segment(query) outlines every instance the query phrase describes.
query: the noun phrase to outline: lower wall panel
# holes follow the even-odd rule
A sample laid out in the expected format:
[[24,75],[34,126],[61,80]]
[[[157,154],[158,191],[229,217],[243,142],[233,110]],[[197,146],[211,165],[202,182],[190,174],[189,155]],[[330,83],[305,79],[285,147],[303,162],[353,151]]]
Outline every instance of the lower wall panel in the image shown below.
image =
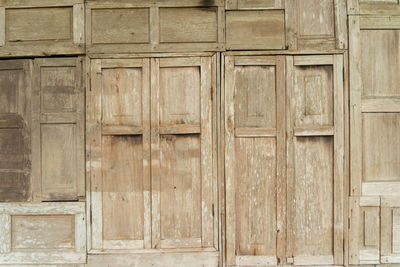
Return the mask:
[[86,240],[85,203],[78,202],[74,203],[52,203],[30,204],[0,204],[0,264],[8,264],[14,266],[18,264],[81,264],[86,262]]
[[87,267],[140,267],[144,266],[159,267],[199,267],[217,267],[219,259],[219,252],[194,252],[192,253],[188,252],[186,253],[162,253],[132,254],[122,254],[100,255],[89,255]]

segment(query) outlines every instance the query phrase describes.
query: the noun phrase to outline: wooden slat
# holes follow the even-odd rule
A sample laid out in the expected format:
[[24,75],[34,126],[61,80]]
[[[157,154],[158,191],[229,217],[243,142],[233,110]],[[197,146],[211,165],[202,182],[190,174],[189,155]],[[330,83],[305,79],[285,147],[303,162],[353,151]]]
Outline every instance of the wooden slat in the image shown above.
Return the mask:
[[237,266],[254,266],[258,265],[265,266],[273,266],[277,265],[277,259],[276,257],[260,256],[237,256],[236,258],[236,262]]
[[3,6],[7,8],[23,8],[44,7],[53,7],[68,6],[72,6],[76,4],[83,4],[83,0],[59,0],[55,2],[56,1],[48,0],[1,0],[0,2],[0,6]]
[[382,30],[395,29],[400,29],[400,15],[398,16],[360,16],[360,28],[361,30],[374,29]]
[[117,68],[138,68],[142,67],[142,59],[126,59],[122,60],[114,59],[104,59],[102,60],[101,61],[101,67],[102,69]]
[[200,238],[183,238],[179,239],[162,239],[161,242],[161,247],[164,248],[176,248],[177,246],[180,248],[198,248],[202,247],[202,239]]
[[320,65],[333,65],[334,63],[334,59],[332,55],[319,55],[317,56],[295,56],[294,59],[294,65],[297,66],[301,66]]
[[394,196],[381,196],[381,204],[380,202],[381,207],[400,207],[400,198],[398,196],[392,195]]
[[201,58],[199,57],[178,57],[176,58],[160,58],[160,67],[181,67],[196,66],[200,66],[201,64]]
[[324,127],[295,127],[294,130],[294,136],[300,137],[303,136],[333,136],[334,134],[335,128],[331,126],[328,126]]
[[362,195],[368,196],[387,195],[399,195],[400,189],[400,182],[367,182],[369,183],[364,182],[362,185]]
[[375,113],[388,112],[400,112],[400,99],[394,98],[390,99],[363,99],[361,105],[361,111],[364,112],[370,113],[377,112]]
[[295,256],[294,259],[294,265],[329,265],[334,264],[334,257],[332,256]]
[[355,197],[349,196],[349,220],[350,218],[349,225],[349,232],[348,238],[349,246],[348,244],[349,251],[348,249],[349,264],[356,265],[360,264],[360,248],[361,228],[360,207],[360,197]]
[[5,28],[6,27],[5,20],[5,9],[4,7],[0,7],[0,46],[4,46],[5,44],[6,33],[4,32],[6,31]]
[[274,128],[249,128],[242,127],[240,128],[236,128],[234,132],[235,133],[235,137],[276,137],[277,133],[277,130]]
[[81,114],[73,113],[41,113],[40,116],[40,123],[56,123],[74,124],[78,122],[80,115]]
[[20,115],[16,114],[0,114],[0,129],[5,128],[23,128],[24,123],[23,119]]
[[11,250],[11,243],[12,239],[11,232],[11,216],[7,214],[0,214],[0,225],[2,226],[0,230],[0,253],[9,253]]
[[380,205],[380,197],[378,196],[361,196],[359,202],[359,206],[361,207],[365,206],[366,207],[379,207]]
[[103,125],[102,128],[102,135],[142,135],[143,133],[143,127],[132,126],[114,125]]
[[257,65],[265,65],[272,66],[276,65],[276,57],[274,56],[235,56],[235,66],[246,65],[254,66]]
[[73,39],[75,44],[84,44],[85,42],[85,38],[84,33],[85,35],[84,28],[85,19],[84,12],[84,5],[83,3],[81,4],[74,4],[73,9]]
[[201,132],[201,127],[200,125],[196,125],[182,124],[182,125],[162,126],[160,126],[160,134],[166,134],[164,135],[171,134],[200,134]]

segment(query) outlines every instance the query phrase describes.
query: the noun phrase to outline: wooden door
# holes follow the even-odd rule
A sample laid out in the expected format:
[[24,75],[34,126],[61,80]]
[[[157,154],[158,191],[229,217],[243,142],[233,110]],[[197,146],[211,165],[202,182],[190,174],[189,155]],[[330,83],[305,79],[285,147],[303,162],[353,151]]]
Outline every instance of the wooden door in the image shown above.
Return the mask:
[[216,66],[216,57],[206,57],[151,58],[151,160],[152,182],[152,248],[218,248],[216,178],[214,159],[213,130],[213,96],[215,88]]
[[344,170],[343,77],[343,55],[322,55],[320,56],[303,56],[287,57],[287,97],[288,101],[287,132],[287,168],[288,226],[287,253],[289,257],[287,261],[297,265],[343,265],[343,230]]
[[225,118],[225,165],[226,187],[226,231],[227,265],[277,265],[279,261],[285,257],[285,227],[284,218],[286,201],[285,160],[286,155],[285,146],[285,61],[283,56],[225,56],[225,63],[224,112]]
[[362,14],[368,10],[379,15],[370,15],[350,16],[349,20],[350,30],[350,114],[350,154],[351,158],[350,171],[350,194],[349,217],[350,221],[349,238],[349,263],[354,265],[365,264],[375,264],[400,263],[400,251],[399,247],[400,239],[398,231],[399,227],[400,163],[400,143],[399,139],[400,121],[400,54],[400,26],[396,17],[389,15],[399,11],[398,1],[379,1],[383,3],[372,3],[372,1],[360,1],[360,9]]
[[88,98],[87,124],[90,155],[90,198],[92,223],[91,228],[91,250],[130,249],[151,248],[151,228],[150,167],[150,119],[149,115],[150,107],[150,72],[149,59],[99,59],[91,61],[91,91]]
[[34,201],[42,201],[78,200],[79,197],[85,196],[84,161],[84,98],[83,73],[82,69],[83,63],[82,58],[44,58],[34,60],[34,87],[32,99],[33,116],[32,121],[32,154]]
[[91,252],[105,252],[115,250],[164,249],[182,249],[216,251],[218,247],[217,192],[215,153],[216,149],[212,141],[215,137],[213,131],[213,108],[216,80],[215,57],[189,57],[129,59],[96,59],[91,61],[91,89],[88,99],[88,112],[87,119],[90,173],[91,233]]
[[31,144],[30,140],[31,122],[31,60],[8,60],[0,62],[0,202],[17,202],[26,201],[30,199],[31,183],[30,176],[31,174]]

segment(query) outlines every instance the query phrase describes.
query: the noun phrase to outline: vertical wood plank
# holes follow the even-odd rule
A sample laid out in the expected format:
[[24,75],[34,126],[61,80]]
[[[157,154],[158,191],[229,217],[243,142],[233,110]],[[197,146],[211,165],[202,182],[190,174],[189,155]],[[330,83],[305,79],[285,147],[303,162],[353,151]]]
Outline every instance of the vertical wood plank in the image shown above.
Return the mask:
[[349,197],[349,209],[350,207],[349,214],[350,221],[349,238],[349,264],[351,264],[356,265],[360,263],[359,260],[360,231],[361,226],[359,206],[360,204],[359,197]]
[[220,239],[220,229],[219,225],[220,221],[220,206],[219,191],[220,181],[218,161],[220,128],[219,121],[219,107],[217,107],[218,100],[219,98],[218,93],[220,90],[220,81],[221,81],[219,68],[220,64],[220,53],[216,53],[211,60],[211,66],[212,70],[211,77],[211,82],[212,90],[211,94],[212,124],[212,141],[213,175],[213,204],[213,215],[214,222],[213,231],[214,238],[213,243],[213,247],[217,250],[221,247],[219,243]]
[[236,264],[236,234],[235,197],[235,182],[234,178],[235,170],[234,172],[235,153],[234,130],[234,76],[234,56],[227,56],[225,59],[225,85],[224,89],[225,93],[224,99],[225,107],[224,117],[225,139],[225,168],[226,190],[226,250],[227,258],[226,265],[232,265]]
[[335,23],[335,30],[336,48],[339,49],[346,49],[347,47],[347,18],[346,1],[336,0],[334,1]]
[[359,14],[360,10],[359,9],[359,0],[347,0],[347,11],[349,15],[352,15]]
[[0,7],[0,46],[4,46],[5,44],[5,37],[6,39],[5,32],[5,26],[6,28],[5,21],[5,9],[4,7]]
[[351,139],[350,148],[350,155],[351,159],[350,170],[350,195],[361,195],[362,169],[362,148],[361,142],[362,138],[361,133],[362,122],[361,117],[361,94],[362,88],[360,64],[361,58],[360,30],[359,25],[359,16],[349,16],[349,60],[350,82],[350,141]]
[[85,129],[85,89],[86,85],[85,81],[86,75],[85,66],[85,61],[83,57],[77,59],[75,75],[76,79],[76,92],[78,96],[76,106],[76,113],[77,117],[76,126],[77,132],[80,133],[76,135],[77,149],[77,173],[79,178],[77,180],[77,193],[78,197],[85,197],[85,160],[85,135],[84,137]]
[[292,91],[294,90],[294,79],[293,60],[293,56],[287,56],[286,59],[286,126],[286,134],[287,138],[286,143],[286,164],[287,186],[287,212],[286,210],[287,217],[287,221],[286,256],[289,258],[293,258],[294,252],[294,237],[293,233],[294,225],[293,226],[294,219],[294,215],[293,217],[295,207],[293,199],[294,195],[294,157],[293,122],[293,117],[290,110],[295,110]]
[[142,137],[143,147],[143,184],[144,210],[144,248],[151,248],[151,224],[152,226],[151,217],[151,186],[150,151],[151,140],[150,133],[150,59],[142,59],[142,102],[143,100],[142,109],[142,123],[143,133]]
[[277,257],[282,265],[286,263],[286,96],[285,71],[286,67],[285,62],[285,56],[277,56],[276,61],[276,76],[277,112],[278,116],[277,117],[277,233]]
[[160,242],[161,231],[160,224],[160,190],[161,192],[160,183],[160,146],[159,123],[159,58],[152,58],[150,67],[151,73],[151,121],[151,156],[152,200],[152,248],[160,248],[161,243]]
[[334,263],[337,265],[343,265],[343,230],[344,220],[343,216],[344,186],[344,127],[343,118],[344,114],[343,97],[343,55],[335,55],[334,58],[334,112],[334,127],[335,131],[334,140]]
[[75,251],[77,252],[86,253],[86,233],[85,214],[83,213],[79,213],[81,214],[76,214],[75,219]]
[[84,76],[85,74],[86,96],[86,108],[85,119],[86,125],[85,129],[86,151],[86,161],[85,165],[86,169],[86,214],[87,229],[86,234],[87,246],[87,250],[90,251],[92,246],[91,245],[91,185],[90,181],[91,177],[91,145],[93,132],[92,132],[95,122],[93,119],[92,101],[91,84],[91,61],[88,55],[86,57],[85,63],[86,61]]
[[159,8],[155,6],[150,8],[150,43],[153,44],[158,44],[160,36],[159,35],[160,30],[159,16]]
[[285,0],[285,10],[286,32],[286,47],[290,50],[297,50],[297,25],[296,23],[297,19],[296,0]]
[[91,22],[92,18],[91,13],[92,13],[92,9],[90,7],[86,6],[85,11],[85,37],[86,45],[90,45],[92,44],[91,31],[92,24]]
[[218,21],[217,25],[218,29],[217,28],[218,34],[217,32],[218,43],[224,43],[225,41],[225,10],[223,6],[219,6],[217,10],[217,17]]
[[88,117],[90,118],[89,123],[91,135],[90,136],[90,162],[91,174],[90,178],[91,184],[91,238],[92,248],[98,249],[103,247],[102,238],[102,195],[101,191],[102,185],[101,152],[101,98],[102,85],[101,60],[97,59],[91,61],[91,96],[90,100],[91,108]]
[[226,0],[226,8],[227,10],[231,10],[238,9],[238,0]]
[[7,253],[11,251],[11,216],[7,214],[0,214],[0,227],[1,225],[0,232],[0,253]]
[[32,153],[32,200],[35,202],[40,202],[42,189],[41,184],[41,152],[40,129],[40,71],[40,67],[36,61],[34,61],[33,74],[33,81],[32,96],[31,100],[32,104],[32,121],[31,130],[32,151],[36,151],[36,153]]
[[202,183],[201,187],[202,201],[202,247],[211,247],[213,244],[213,194],[211,193],[213,190],[213,183],[212,138],[212,107],[211,103],[212,99],[211,96],[213,88],[211,82],[212,69],[211,64],[211,57],[202,57],[201,60],[201,167]]
[[84,30],[85,18],[84,13],[85,15],[84,8],[84,4],[77,4],[73,5],[73,40],[75,44],[84,44],[85,40]]

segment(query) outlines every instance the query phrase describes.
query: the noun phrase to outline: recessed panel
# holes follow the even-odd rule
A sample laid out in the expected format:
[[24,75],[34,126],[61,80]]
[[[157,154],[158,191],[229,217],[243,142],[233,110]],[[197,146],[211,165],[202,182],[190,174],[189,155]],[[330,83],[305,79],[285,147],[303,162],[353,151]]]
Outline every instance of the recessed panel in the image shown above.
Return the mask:
[[363,89],[362,93],[365,98],[374,96],[377,97],[381,97],[400,96],[400,43],[400,30],[361,30],[361,63],[360,61],[362,83]]
[[48,112],[74,112],[76,109],[76,101],[75,92],[77,89],[76,79],[75,75],[76,69],[75,67],[41,67],[40,79],[41,85],[41,112],[45,113]]
[[259,127],[274,128],[276,125],[276,101],[275,66],[235,66],[235,123],[236,127]]
[[92,44],[105,44],[118,43],[122,44],[137,43],[149,43],[149,8],[126,8],[124,9],[96,9],[92,10],[91,31],[91,38]]
[[334,36],[335,27],[334,20],[334,0],[296,0],[297,7],[299,26],[298,24],[300,37],[310,37],[314,36],[319,37],[325,37]]
[[143,159],[142,140],[141,136],[108,136],[102,138],[102,163],[103,169],[102,192],[103,198],[102,202],[103,210],[103,240],[144,240],[144,214],[143,189]]
[[28,215],[24,216],[12,216],[12,245],[14,251],[33,249],[37,250],[40,249],[72,249],[75,245],[75,218],[71,215],[50,215],[46,216],[42,215],[38,216],[30,216]]
[[50,40],[55,41],[72,39],[72,7],[66,7],[62,8],[56,7],[58,8],[28,8],[6,9],[6,41],[10,42],[31,41],[43,41]]
[[18,109],[18,100],[19,94],[18,92],[21,87],[23,83],[23,73],[22,69],[20,70],[0,70],[0,113],[17,113]]
[[162,125],[185,124],[200,124],[200,96],[201,86],[200,67],[174,67],[172,68],[160,68],[160,122]]
[[[160,162],[161,196],[161,244],[164,240],[195,239],[201,240],[202,232],[202,223],[201,178],[200,135],[162,135],[160,142]],[[181,245],[179,241],[174,245],[178,247],[186,246],[183,241]],[[195,245],[201,247],[201,243]]]
[[400,114],[396,113],[363,113],[362,130],[362,142],[363,160],[362,164],[363,170],[363,181],[400,181],[400,140],[399,136],[400,128]]
[[197,42],[216,42],[218,29],[217,18],[217,8],[160,8],[159,12],[160,18],[160,43],[174,43]]
[[262,11],[226,11],[226,41],[228,49],[285,49],[285,33],[284,10],[264,10]]
[[77,162],[76,125],[74,124],[41,124],[41,150],[42,166],[41,170],[42,174],[42,192],[50,194],[61,194],[73,191],[76,187],[77,171]]
[[294,194],[295,206],[293,210],[294,221],[293,222],[294,231],[293,235],[294,239],[294,252],[295,256],[326,256],[333,255],[334,222],[333,215],[334,200],[333,183],[333,138],[329,137],[302,137],[295,140],[295,177]]
[[121,125],[142,126],[142,72],[141,68],[114,68],[112,69],[102,69],[102,87],[103,93],[102,100],[103,124],[110,125]]
[[237,138],[235,141],[236,158],[235,168],[236,194],[235,198],[236,220],[236,229],[237,255],[260,256],[276,256],[276,250],[277,225],[276,218],[277,201],[276,197],[276,142],[275,138]]
[[294,94],[296,105],[296,116],[295,125],[303,127],[306,126],[328,126],[333,125],[333,66],[308,66],[306,67],[296,67],[294,90]]

